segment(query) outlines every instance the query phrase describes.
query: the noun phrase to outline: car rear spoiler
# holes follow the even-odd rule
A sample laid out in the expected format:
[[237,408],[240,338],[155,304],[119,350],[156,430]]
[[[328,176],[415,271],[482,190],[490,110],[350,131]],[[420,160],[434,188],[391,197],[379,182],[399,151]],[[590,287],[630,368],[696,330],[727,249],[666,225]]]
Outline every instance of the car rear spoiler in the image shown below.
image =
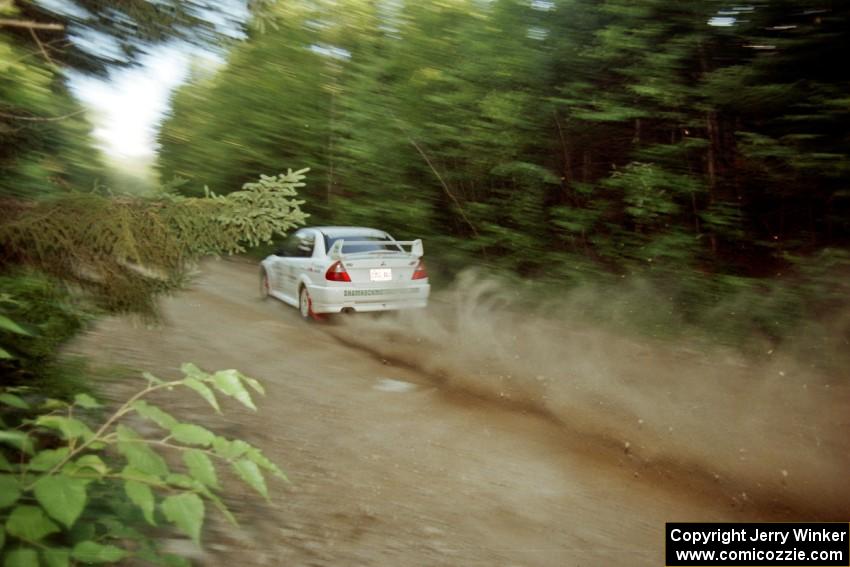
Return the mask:
[[[365,241],[339,239],[334,242],[328,253],[329,256],[338,259],[348,255],[361,254],[364,252],[344,254],[342,251],[344,246],[349,245],[373,245],[377,244],[396,245],[400,247],[407,246],[411,247],[408,253],[418,258],[423,256],[424,252],[422,240],[418,239],[411,241],[389,241],[383,242],[372,240],[363,240]],[[394,250],[385,250],[385,252],[397,252]],[[405,252],[402,247],[402,252]]]

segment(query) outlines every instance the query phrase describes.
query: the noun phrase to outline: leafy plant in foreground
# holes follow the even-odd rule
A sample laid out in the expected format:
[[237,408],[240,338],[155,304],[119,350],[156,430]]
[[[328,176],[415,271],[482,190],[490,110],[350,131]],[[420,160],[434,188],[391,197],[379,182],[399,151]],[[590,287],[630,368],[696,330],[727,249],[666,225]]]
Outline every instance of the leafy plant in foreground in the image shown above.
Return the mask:
[[[88,394],[78,394],[71,404],[57,399],[39,399],[24,388],[0,388],[0,553],[5,557],[3,567],[60,566],[76,563],[111,563],[133,556],[161,564],[186,564],[182,558],[159,554],[152,539],[135,528],[145,523],[152,527],[171,524],[199,545],[207,504],[213,504],[230,522],[237,522],[220,497],[222,489],[216,465],[228,466],[250,487],[268,500],[267,473],[285,480],[284,473],[257,448],[240,439],[228,439],[194,423],[182,422],[148,400],[151,393],[183,387],[195,392],[220,413],[217,394],[231,397],[252,410],[256,410],[250,391],[265,394],[261,383],[232,369],[208,374],[192,364],[183,364],[181,379],[166,381],[146,372],[147,385],[110,414],[105,414],[103,406]],[[155,428],[138,428],[140,421],[150,422]],[[145,435],[140,431],[159,430],[161,435]]]

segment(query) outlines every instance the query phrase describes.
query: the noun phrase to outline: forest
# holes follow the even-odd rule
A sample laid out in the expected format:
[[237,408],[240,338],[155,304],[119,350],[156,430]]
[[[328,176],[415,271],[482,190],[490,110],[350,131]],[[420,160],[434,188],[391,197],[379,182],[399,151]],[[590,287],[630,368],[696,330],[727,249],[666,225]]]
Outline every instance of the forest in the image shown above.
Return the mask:
[[[587,320],[667,344],[687,337],[761,356],[779,348],[845,379],[850,330],[850,69],[850,4],[836,0],[675,1],[669,0],[306,0],[204,1],[0,0],[0,526],[0,550],[6,566],[118,561],[131,554],[159,564],[185,564],[185,559],[160,553],[141,526],[169,523],[198,542],[206,505],[225,510],[211,458],[228,466],[257,493],[269,498],[264,478],[284,475],[256,446],[218,436],[134,398],[112,416],[104,415],[86,361],[61,356],[62,349],[98,319],[128,313],[156,322],[159,299],[187,286],[201,258],[235,254],[256,260],[297,225],[375,225],[404,240],[422,237],[435,290],[451,287],[461,273],[499,281],[517,294],[515,308],[539,311],[572,297]],[[77,100],[69,85],[74,74],[107,79],[117,70],[132,68],[156,46],[177,44],[217,52],[223,62],[214,67],[196,58],[157,127],[155,164],[142,179],[107,160],[94,135],[97,111]],[[263,385],[237,371],[206,372],[188,363],[175,380],[148,375],[139,395],[179,386],[219,411],[216,396],[232,397],[250,410]],[[133,412],[172,432],[186,464],[178,475],[130,429],[109,430],[118,418]],[[96,516],[109,519],[87,529],[80,526]],[[118,505],[117,490],[136,506]]]
[[[178,90],[160,133],[159,173],[163,179],[188,178],[187,193],[197,195],[204,185],[222,193],[240,185],[258,169],[296,164],[312,169],[304,194],[314,223],[380,225],[405,237],[425,237],[437,268],[450,278],[465,266],[481,266],[545,286],[555,295],[582,283],[602,288],[633,280],[649,281],[670,317],[657,325],[695,324],[732,343],[754,333],[778,342],[805,320],[834,312],[848,296],[848,119],[847,27],[850,10],[839,2],[762,2],[739,7],[722,2],[456,1],[431,3],[353,2],[289,2],[276,8],[273,32],[256,33],[232,49],[224,68],[210,75],[199,68],[190,82]],[[747,305],[747,314],[718,314],[714,307],[728,302]]]

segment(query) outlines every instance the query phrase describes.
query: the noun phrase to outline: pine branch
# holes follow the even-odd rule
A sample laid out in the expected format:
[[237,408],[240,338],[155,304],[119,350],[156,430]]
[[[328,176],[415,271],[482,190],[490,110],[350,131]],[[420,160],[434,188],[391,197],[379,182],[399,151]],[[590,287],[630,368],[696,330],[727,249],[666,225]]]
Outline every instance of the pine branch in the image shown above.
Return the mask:
[[66,29],[64,25],[56,23],[47,23],[31,21],[7,19],[0,19],[0,27],[14,27],[35,30],[45,30],[58,31]]
[[205,256],[243,252],[249,247],[271,242],[275,235],[281,235],[303,223],[307,215],[300,210],[301,201],[295,197],[306,170],[291,171],[277,176],[262,176],[258,183],[246,183],[240,191],[208,198],[174,198],[110,197],[93,193],[71,193],[40,201],[0,200],[4,214],[0,222],[0,265],[24,265],[38,269],[91,291],[103,307],[111,311],[154,313],[154,295],[180,288],[185,282],[193,262]]

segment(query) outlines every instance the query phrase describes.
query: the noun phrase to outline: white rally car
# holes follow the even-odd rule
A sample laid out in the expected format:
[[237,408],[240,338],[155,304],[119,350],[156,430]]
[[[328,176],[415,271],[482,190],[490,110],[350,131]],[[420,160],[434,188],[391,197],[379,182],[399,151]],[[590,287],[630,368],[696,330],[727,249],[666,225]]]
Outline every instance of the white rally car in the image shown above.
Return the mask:
[[360,311],[379,311],[426,307],[430,289],[428,277],[422,258],[423,248],[421,240],[397,241],[384,231],[360,227],[311,227],[300,229],[289,237],[276,252],[262,261],[260,275],[261,295],[274,297],[298,308],[304,319],[318,318],[318,314]]

